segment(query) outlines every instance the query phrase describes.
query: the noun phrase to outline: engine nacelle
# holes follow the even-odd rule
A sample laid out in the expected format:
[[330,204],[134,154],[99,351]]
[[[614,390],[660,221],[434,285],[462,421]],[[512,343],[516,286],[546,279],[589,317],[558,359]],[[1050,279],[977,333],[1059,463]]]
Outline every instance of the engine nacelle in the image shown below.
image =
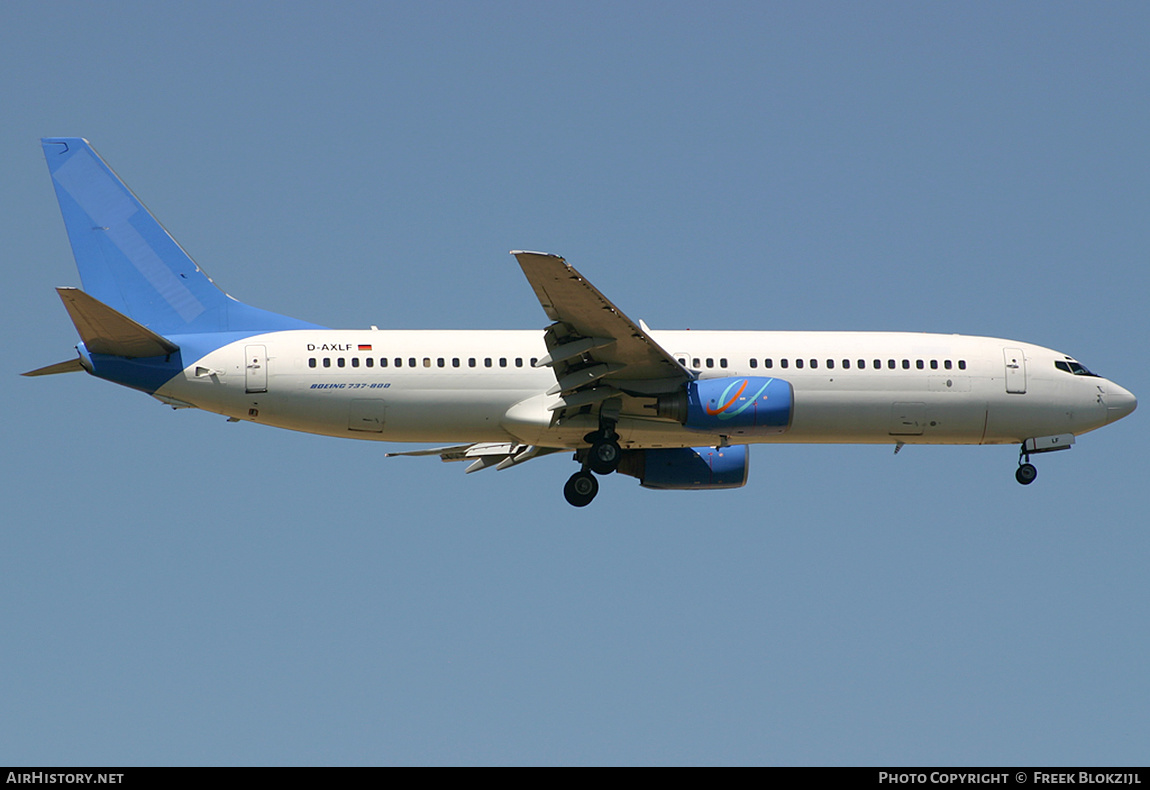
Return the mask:
[[667,448],[624,451],[618,472],[640,479],[641,486],[654,489],[679,490],[729,489],[743,486],[747,481],[749,450],[746,445],[724,447]]
[[783,433],[789,429],[793,415],[793,388],[789,382],[777,378],[755,377],[730,377],[691,381],[680,392],[658,397],[657,412],[659,416],[676,420],[689,429],[727,435],[762,435]]

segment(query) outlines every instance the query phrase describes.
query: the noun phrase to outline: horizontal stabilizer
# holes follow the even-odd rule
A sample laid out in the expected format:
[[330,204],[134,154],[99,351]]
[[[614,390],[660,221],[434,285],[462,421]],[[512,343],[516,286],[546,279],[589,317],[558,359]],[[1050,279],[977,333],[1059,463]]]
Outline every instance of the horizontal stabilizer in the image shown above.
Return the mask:
[[91,296],[76,288],[56,288],[70,317],[89,352],[132,358],[142,358],[166,355],[180,350],[178,346]]
[[81,371],[84,370],[79,358],[47,366],[31,371],[20,374],[29,377]]

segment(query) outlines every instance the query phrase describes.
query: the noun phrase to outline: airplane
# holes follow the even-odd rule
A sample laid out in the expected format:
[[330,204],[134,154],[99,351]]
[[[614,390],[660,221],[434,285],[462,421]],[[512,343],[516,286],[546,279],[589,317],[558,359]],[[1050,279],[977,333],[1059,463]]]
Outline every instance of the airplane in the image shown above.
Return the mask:
[[22,374],[32,376],[81,371],[146,393],[174,408],[197,408],[243,421],[317,434],[383,442],[450,443],[435,448],[385,454],[468,462],[467,472],[506,469],[549,454],[569,452],[579,467],[563,487],[567,503],[583,508],[597,496],[600,477],[620,472],[653,489],[730,489],[747,483],[750,444],[835,443],[903,445],[1019,445],[1016,481],[1029,486],[1038,474],[1030,456],[1072,448],[1077,436],[1117,421],[1136,409],[1136,396],[1063,353],[1028,343],[987,337],[906,332],[656,331],[631,319],[560,256],[512,250],[550,323],[536,330],[428,331],[333,329],[249,306],[220,291],[83,138],[43,138],[42,146],[83,286],[56,289],[80,337],[76,358]]

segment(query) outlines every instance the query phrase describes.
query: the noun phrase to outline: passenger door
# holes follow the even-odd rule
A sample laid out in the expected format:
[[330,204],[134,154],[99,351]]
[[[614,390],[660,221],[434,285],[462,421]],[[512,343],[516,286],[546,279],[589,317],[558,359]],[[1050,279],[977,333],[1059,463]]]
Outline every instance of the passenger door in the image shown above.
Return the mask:
[[1026,378],[1025,359],[1023,351],[1017,348],[1004,348],[1005,380],[1007,393],[1022,394],[1026,393]]
[[265,345],[246,345],[245,350],[245,381],[247,393],[259,393],[267,391],[267,370],[266,349]]

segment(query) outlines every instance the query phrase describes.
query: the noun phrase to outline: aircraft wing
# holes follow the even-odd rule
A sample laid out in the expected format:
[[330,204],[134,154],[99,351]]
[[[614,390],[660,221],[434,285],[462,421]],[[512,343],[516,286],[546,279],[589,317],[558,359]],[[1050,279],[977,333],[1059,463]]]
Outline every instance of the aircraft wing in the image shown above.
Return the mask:
[[674,391],[691,378],[691,374],[653,340],[645,329],[630,319],[560,256],[537,252],[513,251],[546,314],[554,322],[546,329],[545,338],[548,354],[535,365],[553,367],[558,383],[547,393],[561,398],[551,409],[577,408],[624,394],[644,396]]
[[500,443],[496,442],[452,446],[412,451],[387,453],[384,457],[403,456],[424,456],[439,455],[443,462],[472,461],[465,471],[469,473],[482,470],[494,466],[499,471],[540,456],[562,451],[560,448],[549,448],[513,443]]

